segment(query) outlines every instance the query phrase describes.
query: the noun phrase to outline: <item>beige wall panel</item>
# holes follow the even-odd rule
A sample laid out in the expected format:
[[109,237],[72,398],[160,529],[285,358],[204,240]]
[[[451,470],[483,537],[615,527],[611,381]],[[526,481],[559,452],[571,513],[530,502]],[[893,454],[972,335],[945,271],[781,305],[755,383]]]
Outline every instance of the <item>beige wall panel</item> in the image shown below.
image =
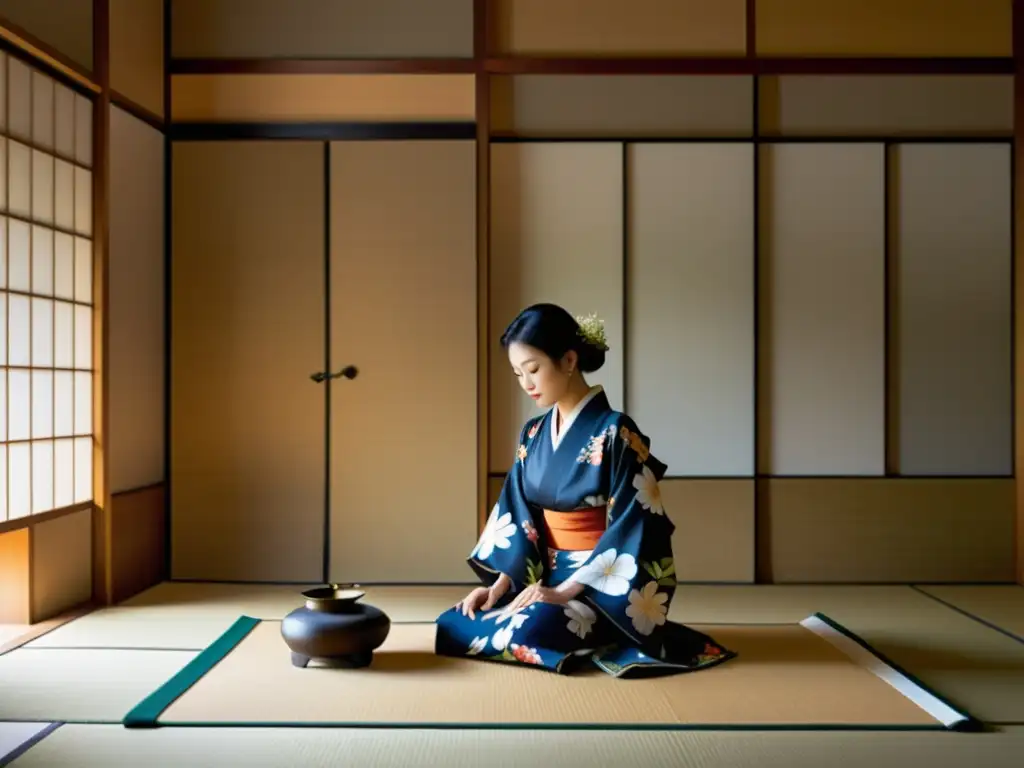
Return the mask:
[[746,46],[745,23],[745,0],[628,0],[495,0],[495,22],[498,50],[504,54],[531,56],[580,55],[585,56],[743,55]]
[[477,466],[476,184],[476,147],[472,141],[333,142],[331,146],[331,369],[354,363],[360,370],[358,378],[325,384],[331,387],[331,580],[387,583],[465,581],[469,575],[465,560],[476,539]]
[[492,130],[520,135],[561,136],[751,136],[753,124],[752,103],[752,78],[743,76],[701,76],[524,75],[520,76],[497,76],[492,79]]
[[504,476],[490,476],[488,480],[488,511],[498,502],[504,482]]
[[954,135],[1013,135],[1013,78],[1009,76],[819,76],[766,77],[760,81],[759,104],[762,134],[790,136],[811,135],[885,135],[945,136]]
[[1010,0],[835,0],[757,0],[757,28],[756,51],[760,55],[935,56],[1012,56],[1012,13]]
[[475,119],[475,84],[473,75],[176,75],[171,79],[173,121],[188,122],[235,121],[239,122],[336,120],[341,121],[454,121]]
[[759,436],[763,471],[778,475],[871,475],[884,473],[885,433],[885,304],[884,149],[882,145],[820,144],[787,144],[761,147],[760,279],[761,397]]
[[366,58],[469,57],[473,55],[473,0],[286,0],[172,0],[173,55],[178,58],[207,58],[230,57],[255,58]]
[[167,575],[166,550],[166,488],[162,483],[127,493],[115,493],[111,499],[111,520],[112,532],[111,565],[114,602],[122,601],[164,580]]
[[81,67],[91,71],[93,64],[93,0],[0,0],[0,16],[11,21],[44,44]]
[[1011,147],[1007,144],[976,144],[898,145],[892,156],[895,245],[891,256],[898,274],[898,308],[895,314],[898,394],[899,472],[908,475],[1009,475],[1013,473],[1012,348]]
[[146,486],[164,479],[165,447],[165,366],[166,348],[164,314],[165,263],[164,252],[164,135],[121,109],[112,106],[110,118],[110,163],[108,285],[109,331],[109,431],[107,462],[112,493]]
[[668,467],[669,475],[710,476],[751,476],[754,471],[754,149],[750,144],[633,144],[628,149],[629,226],[627,352],[627,410],[653,441],[653,450]]
[[499,342],[504,329],[524,307],[537,302],[554,302],[575,315],[597,314],[604,319],[609,348],[603,368],[587,378],[590,383],[603,385],[613,408],[623,409],[623,146],[615,143],[492,144],[491,167],[490,322],[490,471],[504,472],[511,466],[520,431],[526,419],[538,413],[535,403],[520,389]]
[[23,140],[30,140],[32,131],[32,75],[33,69],[24,61],[13,56],[7,56],[7,131],[10,137]]
[[1013,530],[1014,522],[1013,479],[885,479],[773,480],[766,484],[758,511],[765,521],[762,556],[768,558],[773,582],[971,582],[1012,581],[1014,576]]
[[755,559],[755,480],[702,480],[663,480],[660,486],[667,513],[677,526],[672,542],[678,580],[682,582],[753,582]]
[[90,600],[93,593],[93,510],[89,508],[37,524],[32,533],[32,613],[34,621],[42,621]]
[[110,80],[111,88],[159,116],[164,116],[164,21],[163,8],[165,0],[109,0],[110,24]]
[[171,457],[172,576],[178,578],[315,582],[322,577],[325,478],[323,393],[308,377],[324,363],[324,149],[320,142],[178,142],[173,146]]

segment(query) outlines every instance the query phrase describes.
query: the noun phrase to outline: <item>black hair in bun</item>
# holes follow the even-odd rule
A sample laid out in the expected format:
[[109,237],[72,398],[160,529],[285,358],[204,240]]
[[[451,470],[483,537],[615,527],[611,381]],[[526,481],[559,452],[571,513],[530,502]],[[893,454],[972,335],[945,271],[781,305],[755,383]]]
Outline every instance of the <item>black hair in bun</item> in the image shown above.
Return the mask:
[[592,316],[578,320],[560,306],[547,303],[539,303],[526,308],[509,324],[501,338],[501,345],[506,349],[513,343],[517,342],[531,346],[543,352],[556,362],[560,361],[568,351],[573,350],[577,353],[579,370],[585,374],[599,370],[605,362],[607,348],[599,322]]

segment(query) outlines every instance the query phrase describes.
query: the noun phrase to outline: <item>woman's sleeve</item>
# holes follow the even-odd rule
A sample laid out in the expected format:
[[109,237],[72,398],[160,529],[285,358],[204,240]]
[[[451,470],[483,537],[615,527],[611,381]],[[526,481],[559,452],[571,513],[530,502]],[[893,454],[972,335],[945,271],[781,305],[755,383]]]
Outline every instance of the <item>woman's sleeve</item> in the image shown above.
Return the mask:
[[628,417],[622,417],[609,432],[606,460],[610,460],[608,495],[608,526],[586,562],[579,569],[572,579],[585,585],[583,596],[651,655],[657,657],[662,647],[661,632],[677,582],[670,539],[675,526],[665,513],[659,485],[667,467],[650,454],[650,441]]
[[541,580],[545,559],[541,556],[538,544],[539,537],[531,510],[523,491],[523,469],[537,432],[539,418],[526,423],[521,432],[515,462],[506,476],[497,501],[492,509],[486,525],[468,559],[471,566],[485,585],[491,586],[503,572],[512,582],[511,591],[517,591],[528,585]]

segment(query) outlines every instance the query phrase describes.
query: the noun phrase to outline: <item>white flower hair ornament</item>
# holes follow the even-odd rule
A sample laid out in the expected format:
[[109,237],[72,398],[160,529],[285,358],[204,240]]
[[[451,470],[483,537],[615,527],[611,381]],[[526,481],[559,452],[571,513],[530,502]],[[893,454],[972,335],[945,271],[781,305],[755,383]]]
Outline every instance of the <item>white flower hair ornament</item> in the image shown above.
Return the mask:
[[603,351],[608,351],[608,347],[604,328],[604,321],[594,314],[583,316],[578,316],[575,318],[579,327],[578,333],[587,343],[594,347]]

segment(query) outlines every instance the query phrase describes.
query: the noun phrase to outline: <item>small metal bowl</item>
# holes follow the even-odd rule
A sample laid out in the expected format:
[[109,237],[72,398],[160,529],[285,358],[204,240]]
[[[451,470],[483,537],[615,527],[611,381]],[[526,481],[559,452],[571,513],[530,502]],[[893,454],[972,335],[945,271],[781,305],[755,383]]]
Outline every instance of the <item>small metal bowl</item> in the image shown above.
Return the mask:
[[333,612],[349,608],[365,596],[365,592],[361,591],[357,585],[341,585],[333,584],[328,586],[314,588],[301,593],[305,600],[305,605],[307,609],[314,611]]

